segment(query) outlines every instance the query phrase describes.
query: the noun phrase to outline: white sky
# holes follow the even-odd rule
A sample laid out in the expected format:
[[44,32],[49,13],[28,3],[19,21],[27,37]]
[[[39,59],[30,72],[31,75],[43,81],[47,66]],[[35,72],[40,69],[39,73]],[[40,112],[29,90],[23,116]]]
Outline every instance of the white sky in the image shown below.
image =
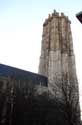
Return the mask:
[[81,110],[82,108],[82,63],[82,26],[78,20],[76,19],[75,14],[81,11],[82,11],[82,1],[80,0],[77,1],[73,0],[66,1],[66,0],[21,0],[0,0],[0,63],[1,63],[24,69],[29,71],[36,72],[38,71],[38,67],[40,54],[41,45],[42,33],[42,25],[45,19],[46,17],[47,19],[48,14],[53,12],[54,8],[55,9],[59,12],[63,12],[68,16],[71,21],[72,32],[73,38],[73,42],[75,55],[76,63],[77,74],[79,83],[80,92],[80,96]]

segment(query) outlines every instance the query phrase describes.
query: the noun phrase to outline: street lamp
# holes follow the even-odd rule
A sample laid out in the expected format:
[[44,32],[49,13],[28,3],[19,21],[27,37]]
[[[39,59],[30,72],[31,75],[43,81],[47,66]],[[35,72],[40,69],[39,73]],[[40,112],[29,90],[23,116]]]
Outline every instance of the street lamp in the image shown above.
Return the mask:
[[80,21],[81,24],[82,22],[82,11],[76,14],[77,19]]

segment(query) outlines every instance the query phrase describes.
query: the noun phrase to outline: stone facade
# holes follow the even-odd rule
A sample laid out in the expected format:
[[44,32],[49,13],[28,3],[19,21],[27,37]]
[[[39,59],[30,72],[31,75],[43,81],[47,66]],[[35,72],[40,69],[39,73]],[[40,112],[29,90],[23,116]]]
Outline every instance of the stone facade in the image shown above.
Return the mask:
[[39,70],[39,74],[41,74],[49,78],[48,79],[49,84],[48,84],[50,89],[52,88],[52,84],[55,85],[56,80],[61,80],[62,78],[64,79],[63,75],[64,76],[66,76],[65,81],[67,76],[68,81],[69,80],[72,78],[72,80],[77,81],[76,71],[75,66],[75,58],[73,50],[73,46],[72,37],[71,29],[70,25],[71,23],[67,16],[64,15],[64,13],[61,13],[61,15],[55,11],[53,11],[55,12],[51,14],[53,15],[49,15],[48,19],[46,19],[43,25],[43,31],[42,40],[42,44],[40,60]]
[[[73,45],[72,36],[71,27],[70,25],[71,23],[67,16],[63,15],[65,14],[63,13],[60,14],[55,11],[50,15],[50,13],[48,19],[46,19],[43,25],[42,43],[41,52],[39,68],[39,74],[41,74],[47,77],[48,77],[48,86],[49,90],[53,95],[63,101],[64,95],[62,92],[62,87],[67,89],[64,91],[68,92],[66,94],[71,92],[69,88],[71,88],[72,91],[71,96],[73,100],[72,100],[74,104],[72,105],[75,105],[77,101],[78,99],[79,101],[79,93],[77,77],[76,72],[75,61],[75,57],[73,49]],[[78,105],[78,112],[79,110],[79,103]]]

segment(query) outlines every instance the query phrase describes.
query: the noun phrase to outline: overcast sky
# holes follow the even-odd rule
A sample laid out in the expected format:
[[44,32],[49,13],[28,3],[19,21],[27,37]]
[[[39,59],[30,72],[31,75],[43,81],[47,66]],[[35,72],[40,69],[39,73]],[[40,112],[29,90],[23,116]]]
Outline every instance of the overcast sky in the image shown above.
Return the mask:
[[72,32],[74,49],[76,62],[76,67],[79,84],[80,92],[80,101],[82,106],[82,96],[81,98],[82,92],[81,93],[82,89],[82,26],[75,16],[78,12],[82,11],[82,1],[80,0],[35,0],[0,0],[0,63],[1,63],[24,69],[29,71],[36,72],[38,71],[38,67],[40,54],[41,47],[42,31],[42,25],[45,19],[46,17],[47,19],[48,14],[53,12],[54,9],[59,12],[64,12],[66,16],[68,16],[71,21]]

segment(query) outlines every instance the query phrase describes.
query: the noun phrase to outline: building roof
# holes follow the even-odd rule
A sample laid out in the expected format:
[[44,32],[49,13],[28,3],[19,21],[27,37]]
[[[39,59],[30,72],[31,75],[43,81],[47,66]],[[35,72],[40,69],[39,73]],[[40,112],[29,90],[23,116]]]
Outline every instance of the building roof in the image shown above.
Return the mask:
[[1,64],[0,65],[0,76],[3,76],[8,77],[9,76],[19,80],[29,80],[33,82],[31,83],[37,84],[41,84],[42,82],[42,85],[47,86],[47,77],[34,73],[20,69],[5,65]]
[[78,13],[77,12],[76,16],[78,20],[82,23],[82,11]]

